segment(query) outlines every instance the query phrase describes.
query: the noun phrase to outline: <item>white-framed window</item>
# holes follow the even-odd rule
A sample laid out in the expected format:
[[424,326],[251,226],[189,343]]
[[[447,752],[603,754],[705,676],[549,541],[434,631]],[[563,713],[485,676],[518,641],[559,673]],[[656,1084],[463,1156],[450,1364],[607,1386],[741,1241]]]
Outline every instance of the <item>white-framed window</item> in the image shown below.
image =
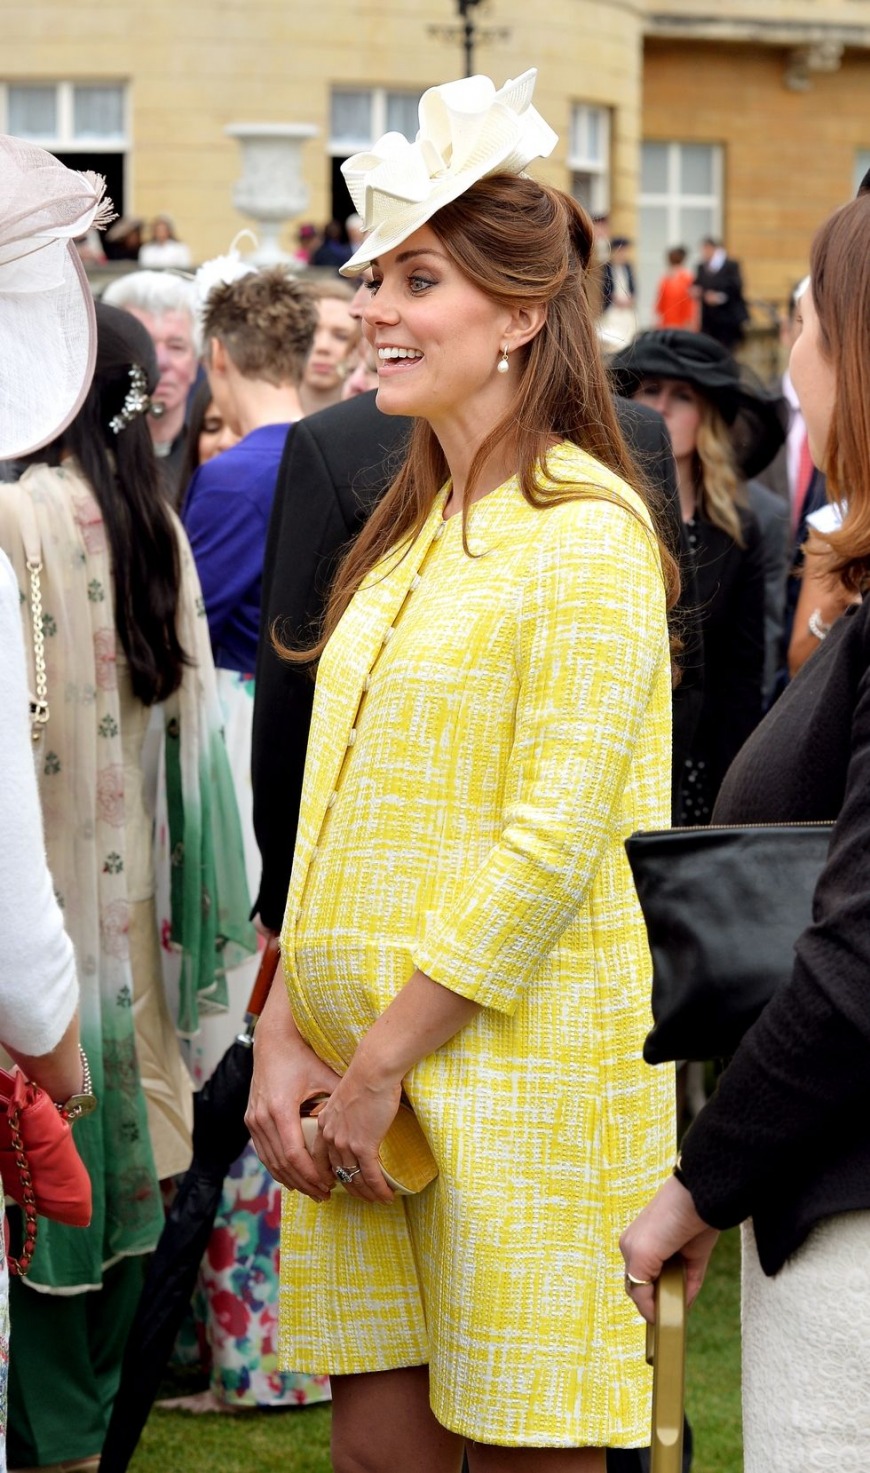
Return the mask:
[[593,215],[604,215],[610,210],[611,114],[609,108],[586,104],[572,104],[568,163],[571,174],[571,194]]
[[89,80],[15,80],[0,80],[0,133],[9,133],[45,147],[70,168],[96,171],[106,178],[108,196],[118,214],[124,214],[131,132],[130,128],[128,87],[124,81]]
[[86,81],[30,82],[18,80],[0,83],[0,130],[40,144],[54,152],[90,152],[96,147],[103,151],[122,152],[129,146],[129,130],[127,116],[127,90],[124,82]]
[[666,252],[673,247],[682,246],[689,252],[688,265],[697,264],[699,242],[706,236],[720,237],[722,229],[723,151],[719,144],[648,141],[641,145],[641,189],[639,203],[639,231],[640,247],[636,259],[638,282],[638,313],[641,326],[653,326],[653,308],[658,282],[667,269]]
[[870,148],[865,149],[859,149],[855,151],[853,181],[853,193],[856,193],[864,178],[870,170]]
[[332,89],[331,102],[330,135],[328,148],[331,155],[345,158],[368,147],[386,132],[395,131],[413,139],[418,129],[418,107],[421,91],[388,90],[383,88],[358,89],[337,87]]

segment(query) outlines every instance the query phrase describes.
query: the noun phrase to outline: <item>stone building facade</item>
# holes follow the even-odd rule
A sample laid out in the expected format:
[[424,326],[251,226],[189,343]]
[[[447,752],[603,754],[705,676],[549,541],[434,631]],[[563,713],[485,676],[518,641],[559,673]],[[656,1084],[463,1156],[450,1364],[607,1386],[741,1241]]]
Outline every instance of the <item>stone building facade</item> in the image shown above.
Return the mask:
[[[533,64],[539,71],[536,102],[561,139],[540,175],[574,192],[596,212],[610,211],[614,230],[634,238],[645,313],[668,245],[685,243],[694,254],[701,234],[721,234],[744,263],[749,296],[758,303],[781,302],[805,268],[811,233],[824,214],[853,191],[856,178],[870,163],[870,0],[546,0],[482,0],[469,6],[475,26],[475,68],[501,81]],[[391,126],[414,129],[419,92],[464,70],[458,0],[142,0],[5,0],[0,76],[0,129],[35,137],[75,165],[102,168],[124,213],[145,217],[169,212],[197,260],[224,251],[245,219],[232,205],[241,153],[224,129],[236,123],[303,123],[316,129],[299,154],[309,201],[298,218],[321,223],[349,209],[339,173],[339,162]],[[291,248],[298,219],[282,235]]]
[[810,244],[817,225],[837,204],[849,199],[870,163],[870,4],[863,0],[688,0],[647,0],[644,47],[641,182],[638,204],[639,261],[643,301],[647,304],[666,246],[683,243],[693,249],[704,232],[723,236],[730,253],[742,260],[748,293],[761,317],[768,302],[781,304],[806,270]]
[[[4,46],[0,58],[0,131],[26,132],[72,162],[101,163],[126,214],[170,213],[198,259],[224,250],[243,221],[232,206],[232,189],[241,169],[238,147],[223,131],[238,122],[307,123],[318,132],[301,150],[309,199],[304,218],[321,223],[346,207],[337,164],[390,127],[415,128],[417,98],[426,87],[463,74],[464,60],[456,0],[208,0],[4,0]],[[549,0],[545,7],[509,0],[488,0],[475,13],[475,67],[501,82],[534,64],[540,71],[535,102],[561,136],[557,152],[540,173],[565,188],[575,185],[593,205],[633,222],[639,155],[643,0]]]

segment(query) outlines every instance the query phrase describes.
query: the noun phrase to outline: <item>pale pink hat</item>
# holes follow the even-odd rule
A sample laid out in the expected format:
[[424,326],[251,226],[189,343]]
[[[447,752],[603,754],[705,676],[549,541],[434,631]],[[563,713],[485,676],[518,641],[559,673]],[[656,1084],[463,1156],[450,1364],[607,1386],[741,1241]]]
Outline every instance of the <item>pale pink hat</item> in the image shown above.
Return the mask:
[[105,182],[99,175],[69,170],[43,148],[10,135],[0,135],[0,458],[9,459],[32,452],[53,440],[70,422],[82,404],[93,375],[96,345],[96,329],[92,294],[73,240],[112,218],[111,203],[104,200]]

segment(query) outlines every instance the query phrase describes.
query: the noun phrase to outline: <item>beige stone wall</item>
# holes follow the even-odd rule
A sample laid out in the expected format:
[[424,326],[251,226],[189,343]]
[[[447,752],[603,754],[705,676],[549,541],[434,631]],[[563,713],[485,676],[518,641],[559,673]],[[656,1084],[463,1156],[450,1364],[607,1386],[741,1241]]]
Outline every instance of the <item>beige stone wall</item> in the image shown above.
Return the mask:
[[[231,204],[232,185],[239,173],[239,146],[222,133],[229,122],[276,121],[313,123],[321,132],[304,146],[305,173],[312,200],[304,217],[320,221],[328,217],[330,168],[326,154],[331,84],[423,88],[462,73],[461,43],[431,37],[429,26],[457,24],[455,0],[247,0],[4,0],[0,80],[124,80],[130,84],[132,144],[127,175],[127,209],[148,217],[159,211],[169,211],[198,259],[222,251],[243,222]],[[547,0],[546,6],[530,6],[526,0],[488,0],[478,14],[479,29],[506,29],[507,39],[480,37],[475,66],[500,81],[534,64],[540,71],[536,103],[561,136],[557,154],[539,170],[542,176],[564,187],[571,102],[594,102],[614,109],[614,219],[619,230],[633,230],[638,158],[642,0]]]
[[805,273],[813,232],[829,212],[852,194],[855,151],[870,148],[870,53],[847,51],[839,71],[815,74],[809,91],[795,93],[783,85],[783,53],[775,48],[687,43],[648,40],[645,48],[643,134],[645,139],[724,144],[725,161],[723,229],[728,250],[742,260],[749,296],[784,301],[791,286]]
[[714,16],[717,21],[741,20],[754,23],[823,26],[840,25],[855,26],[867,23],[866,6],[853,0],[716,0],[715,5],[709,0],[643,0],[649,17],[665,16],[683,20],[705,20]]

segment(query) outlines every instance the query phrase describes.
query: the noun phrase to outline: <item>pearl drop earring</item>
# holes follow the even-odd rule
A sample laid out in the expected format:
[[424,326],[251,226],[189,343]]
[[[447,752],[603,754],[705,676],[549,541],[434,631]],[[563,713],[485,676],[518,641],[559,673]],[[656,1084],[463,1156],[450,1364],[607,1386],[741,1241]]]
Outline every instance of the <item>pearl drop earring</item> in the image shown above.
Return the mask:
[[497,365],[497,371],[502,374],[509,372],[509,350],[507,345],[503,345],[501,356]]

